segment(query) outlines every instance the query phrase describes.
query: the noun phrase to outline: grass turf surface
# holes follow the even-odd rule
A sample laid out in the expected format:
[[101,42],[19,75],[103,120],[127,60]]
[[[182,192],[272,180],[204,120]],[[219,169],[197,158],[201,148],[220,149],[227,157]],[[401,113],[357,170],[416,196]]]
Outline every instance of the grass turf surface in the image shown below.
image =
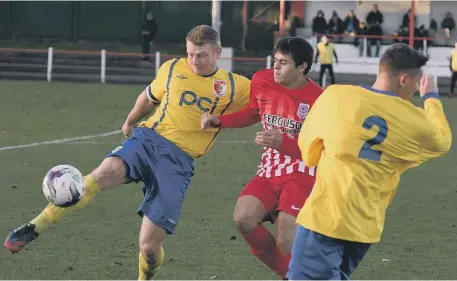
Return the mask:
[[[252,256],[246,244],[237,233],[231,218],[238,194],[255,172],[260,158],[261,148],[250,142],[261,127],[254,126],[246,129],[225,131],[208,155],[196,161],[196,172],[184,203],[176,235],[167,237],[165,244],[165,262],[158,279],[272,279],[279,279]],[[140,184],[129,184],[111,190],[98,197],[86,208],[62,220],[17,255],[11,255],[4,247],[0,251],[0,279],[137,279],[138,236],[141,219],[135,212],[142,199]],[[354,275],[353,279],[455,279],[457,269],[454,261],[456,248],[457,200],[456,151],[453,147],[450,153],[407,172],[402,178],[397,196],[388,211],[385,230],[382,242],[372,247]],[[0,147],[104,133],[119,129],[143,86],[25,82],[0,82],[1,101],[0,106]],[[102,138],[0,151],[0,234],[6,237],[10,230],[27,222],[39,213],[46,204],[41,188],[41,181],[48,169],[57,164],[72,164],[86,174],[100,163],[106,153],[123,140],[120,134]],[[451,126],[457,123],[457,100],[444,98],[444,104]]]

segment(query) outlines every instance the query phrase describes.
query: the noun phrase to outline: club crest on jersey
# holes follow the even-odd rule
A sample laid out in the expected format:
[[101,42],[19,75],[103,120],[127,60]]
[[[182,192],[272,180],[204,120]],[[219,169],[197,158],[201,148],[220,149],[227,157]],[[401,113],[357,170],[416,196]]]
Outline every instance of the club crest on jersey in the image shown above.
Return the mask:
[[305,119],[307,116],[309,112],[310,108],[309,104],[301,103],[300,102],[298,109],[297,114],[300,119]]
[[214,80],[213,85],[214,94],[218,97],[224,97],[226,93],[227,86],[227,82],[223,80]]

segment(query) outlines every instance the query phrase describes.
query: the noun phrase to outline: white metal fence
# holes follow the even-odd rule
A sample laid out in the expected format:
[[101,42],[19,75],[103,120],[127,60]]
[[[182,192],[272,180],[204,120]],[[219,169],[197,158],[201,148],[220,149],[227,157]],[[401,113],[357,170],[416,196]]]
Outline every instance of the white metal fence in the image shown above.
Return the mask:
[[[102,49],[100,53],[100,82],[102,83],[106,83],[107,56],[107,53],[105,49]],[[54,50],[53,46],[48,48],[47,63],[47,81],[50,82],[52,81],[53,68],[54,60]],[[158,50],[154,55],[155,65],[155,75],[157,74],[157,70],[160,68],[161,64],[161,54]],[[265,67],[269,69],[272,68],[272,57],[270,54],[266,59],[266,65]]]
[[[341,53],[339,63],[334,65],[334,72],[338,74],[377,74],[379,58],[362,57],[352,58],[347,58]],[[434,52],[437,54],[442,53],[443,57],[440,59],[431,59],[425,68],[426,72],[432,75],[437,79],[440,77],[450,77],[449,62],[446,57],[448,50],[439,50],[436,46]],[[46,79],[49,83],[53,80],[53,76],[55,63],[55,56],[56,52],[53,47],[49,47],[47,53],[47,58]],[[110,54],[104,49],[100,51],[100,83],[107,83],[107,58]],[[154,55],[155,73],[159,69],[162,62],[161,54],[158,50]],[[265,60],[266,61],[265,68],[273,68],[273,60],[272,56],[267,56]],[[311,71],[314,72],[319,72],[319,64],[313,64]],[[223,58],[224,61],[230,59],[235,62],[238,58]],[[71,54],[71,51],[65,51],[65,53]],[[117,53],[116,56],[122,56],[122,54]],[[26,52],[28,50],[19,50],[22,52]],[[14,62],[10,64],[14,67]]]

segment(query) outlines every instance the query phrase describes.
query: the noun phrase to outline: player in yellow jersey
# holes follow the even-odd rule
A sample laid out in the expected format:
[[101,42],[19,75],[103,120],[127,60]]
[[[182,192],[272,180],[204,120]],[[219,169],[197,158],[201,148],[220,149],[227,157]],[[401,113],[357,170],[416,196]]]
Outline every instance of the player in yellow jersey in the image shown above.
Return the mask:
[[[294,280],[305,280],[314,279],[325,280],[348,279],[363,258],[372,243],[379,242],[383,231],[386,210],[394,197],[402,172],[449,151],[451,144],[451,131],[438,96],[438,90],[431,76],[423,76],[421,69],[429,59],[407,45],[398,43],[389,47],[381,57],[377,79],[371,87],[367,86],[337,85],[328,87],[314,105],[304,123],[298,140],[305,166],[317,166],[316,184],[297,218],[298,227],[289,266],[288,278]],[[409,100],[419,85],[420,97],[424,100],[424,109],[415,106]]]
[[328,37],[324,35],[321,42],[317,44],[317,49],[315,57],[315,64],[320,56],[320,65],[319,84],[322,88],[323,82],[323,76],[326,70],[328,70],[330,76],[331,84],[335,84],[335,77],[333,69],[333,56],[338,63],[338,58],[333,43],[329,41]]
[[[189,32],[186,39],[187,59],[174,59],[166,62],[160,67],[156,79],[139,96],[122,129],[123,133],[128,139],[121,145],[113,149],[99,166],[90,174],[84,177],[86,191],[82,200],[72,207],[62,208],[49,204],[43,212],[29,223],[11,232],[4,244],[12,253],[17,252],[44,232],[49,226],[70,213],[83,207],[100,192],[128,182],[143,182],[144,200],[137,213],[143,217],[140,233],[139,280],[150,280],[157,272],[164,259],[163,243],[166,235],[174,232],[178,221],[182,203],[194,172],[193,159],[202,156],[210,149],[221,129],[200,130],[200,121],[203,114],[207,112],[218,116],[240,110],[249,103],[250,81],[246,78],[218,68],[216,63],[221,53],[220,35],[211,27],[202,25],[196,27]],[[134,129],[135,125],[150,112],[158,104],[154,115]]]

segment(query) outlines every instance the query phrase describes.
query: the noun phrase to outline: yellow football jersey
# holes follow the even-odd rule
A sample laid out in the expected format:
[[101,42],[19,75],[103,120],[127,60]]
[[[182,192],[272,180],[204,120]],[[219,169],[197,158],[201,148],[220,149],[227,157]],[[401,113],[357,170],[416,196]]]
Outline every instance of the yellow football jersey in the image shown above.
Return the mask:
[[365,86],[335,85],[327,88],[314,105],[303,124],[298,140],[305,166],[317,166],[316,182],[312,192],[298,216],[297,222],[306,228],[333,238],[366,243],[379,242],[384,227],[385,213],[395,194],[402,172],[432,158],[439,156],[449,151],[451,143],[451,131],[437,94],[425,95],[424,109],[417,107],[393,93],[375,90]]
[[326,45],[322,42],[321,42],[317,44],[317,49],[319,53],[320,59],[320,63],[323,64],[333,64],[334,50],[334,46],[332,43],[328,43],[328,45]]
[[451,68],[453,72],[457,72],[457,49],[454,49],[451,53]]
[[200,130],[201,115],[208,112],[219,116],[240,110],[248,104],[250,91],[250,80],[244,77],[219,68],[212,76],[201,76],[194,74],[188,65],[187,59],[174,59],[164,63],[160,68],[154,81],[145,89],[150,100],[160,104],[153,115],[146,121],[140,123],[140,126],[151,128],[161,135],[175,144],[192,157],[197,158],[203,155],[210,149],[221,129],[212,129]]

